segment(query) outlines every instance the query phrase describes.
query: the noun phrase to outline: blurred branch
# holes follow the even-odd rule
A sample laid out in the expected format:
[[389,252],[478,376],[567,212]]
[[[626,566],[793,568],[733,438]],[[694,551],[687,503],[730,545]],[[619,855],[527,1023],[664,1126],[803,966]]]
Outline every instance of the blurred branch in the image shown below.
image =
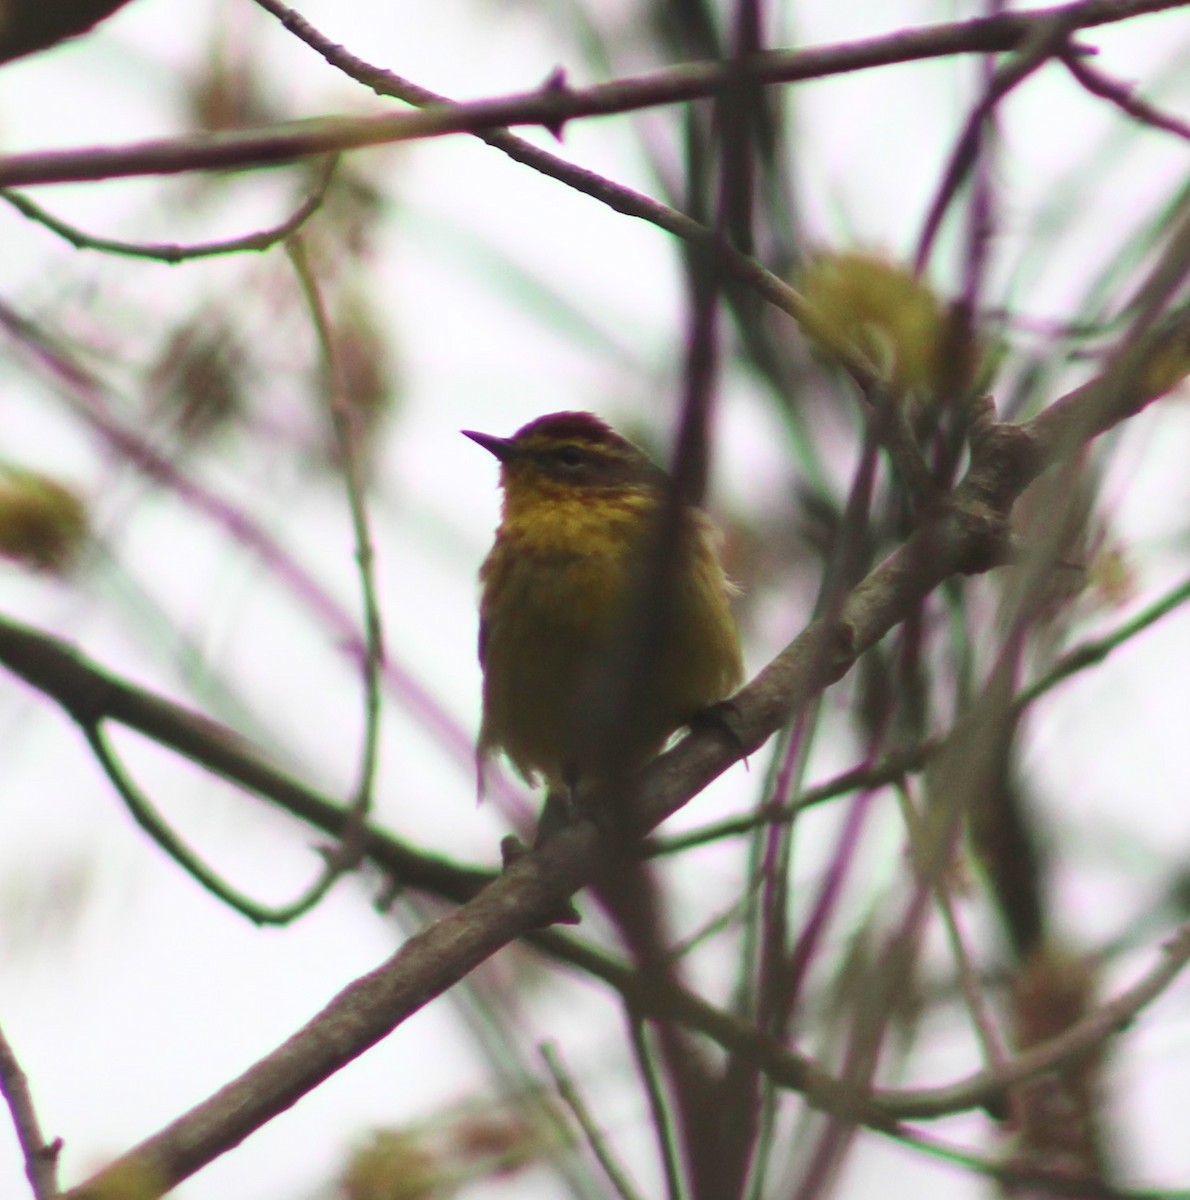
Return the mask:
[[673,1135],[673,1122],[649,1044],[643,1015],[629,1007],[625,1014],[629,1029],[634,1058],[648,1101],[653,1131],[658,1143],[658,1157],[663,1166],[667,1200],[682,1200],[686,1196]]
[[1074,1173],[1060,1167],[1048,1168],[1040,1164],[1030,1165],[1015,1163],[976,1154],[910,1127],[898,1126],[887,1135],[906,1146],[921,1150],[946,1163],[959,1166],[1003,1185],[1016,1185],[1030,1188],[1029,1195],[1070,1196],[1078,1200],[1185,1200],[1185,1191],[1147,1188],[1133,1189],[1113,1186],[1102,1179]]
[[[766,1037],[746,1021],[715,1008],[693,993],[676,991],[664,999],[670,1017],[683,1020],[725,1048],[751,1057],[777,1085],[801,1093],[816,1108],[888,1132],[901,1120],[934,1119],[999,1103],[1008,1089],[1053,1070],[1100,1047],[1111,1036],[1129,1025],[1143,1009],[1157,999],[1190,963],[1190,926],[1187,922],[1163,946],[1156,962],[1137,982],[1056,1037],[1038,1044],[992,1068],[940,1087],[858,1089],[826,1073],[810,1059],[791,1048]],[[656,997],[640,993],[636,973],[580,940],[552,931],[533,935],[564,958],[616,985],[632,1003],[639,1003],[641,1015],[654,1017]]]
[[360,830],[372,804],[378,757],[381,708],[381,670],[384,657],[382,620],[376,591],[373,548],[359,459],[356,415],[343,384],[328,314],[303,241],[295,237],[287,241],[287,251],[308,306],[320,349],[328,394],[329,415],[341,460],[352,526],[363,610],[364,642],[362,661],[365,727],[359,774],[350,807],[351,817],[337,854],[328,859],[328,871],[344,871],[357,862],[360,854]]
[[1141,124],[1170,133],[1184,140],[1190,140],[1190,124],[1180,118],[1166,113],[1136,96],[1131,86],[1112,78],[1074,54],[1063,53],[1060,57],[1063,64],[1074,78],[1089,92],[1112,103],[1127,115]]
[[[128,465],[145,477],[162,486],[222,530],[233,541],[253,552],[308,611],[331,632],[336,643],[360,659],[368,652],[355,623],[325,587],[258,520],[179,467],[168,454],[160,450],[140,430],[112,415],[106,387],[94,373],[57,345],[49,334],[0,299],[0,327],[4,327],[65,393],[72,413]],[[382,667],[386,685],[443,750],[470,771],[473,761],[473,738],[442,707],[419,680],[398,662],[387,658]],[[520,795],[494,770],[490,782],[513,796]]]
[[78,249],[88,249],[120,256],[159,261],[172,265],[188,260],[236,253],[265,251],[297,232],[322,205],[337,161],[332,154],[326,160],[311,191],[289,217],[276,226],[232,239],[189,245],[162,243],[136,243],[96,237],[58,219],[26,196],[8,189],[0,190],[0,198],[28,218],[42,225]]
[[[897,781],[924,768],[939,747],[939,738],[933,738],[906,749],[893,752],[878,763],[860,765],[799,793],[792,802],[767,804],[744,815],[724,819],[668,837],[651,837],[642,842],[642,852],[649,857],[668,856],[722,839],[745,834],[769,822],[791,822],[804,810],[860,789],[874,789]],[[1010,712],[1017,715],[1068,678],[1099,664],[1143,631],[1190,600],[1190,579],[1178,584],[1119,627],[1102,636],[1078,643],[1060,656],[1048,671],[1018,692],[1011,701]]]
[[84,33],[125,5],[129,0],[41,0],[6,0],[0,10],[0,63],[47,48]]
[[1000,1066],[974,1074],[962,1081],[944,1087],[878,1091],[873,1100],[883,1115],[896,1120],[934,1118],[977,1107],[996,1099],[1014,1085],[1057,1068],[1100,1047],[1110,1036],[1131,1024],[1139,1012],[1158,998],[1190,962],[1190,923],[1186,924],[1163,945],[1158,962],[1132,986],[1119,994],[1115,999],[1101,1003],[1094,1011],[1058,1036],[1018,1053]]
[[317,154],[513,125],[536,125],[559,135],[568,121],[582,117],[609,115],[714,96],[748,81],[764,84],[790,83],[886,65],[968,53],[1009,52],[1033,36],[1038,26],[1078,13],[1073,28],[1088,28],[1187,5],[1187,0],[1088,0],[1060,8],[1008,14],[804,51],[772,51],[729,62],[694,63],[581,89],[572,88],[558,75],[533,92],[453,105],[436,105],[415,113],[385,114],[362,118],[324,118],[255,129],[146,142],[123,147],[78,149],[7,156],[0,163],[0,187],[234,168],[265,167]]
[[137,824],[174,862],[216,898],[258,925],[282,925],[290,923],[313,908],[329,890],[342,872],[331,865],[326,866],[311,886],[294,901],[285,906],[271,907],[259,904],[221,878],[198,857],[159,815],[128,775],[96,723],[84,723],[82,728],[95,757]]
[[540,1046],[540,1053],[553,1079],[560,1097],[570,1110],[587,1140],[592,1152],[602,1167],[617,1196],[624,1200],[643,1200],[628,1179],[624,1170],[611,1153],[606,1139],[593,1118],[571,1076],[564,1066],[556,1049],[552,1044],[547,1043]]
[[1190,600],[1190,580],[1185,580],[1116,629],[1101,637],[1081,642],[1062,655],[1045,674],[1020,691],[1013,701],[1014,708],[1020,710],[1073,675],[1102,662],[1113,652],[1162,618]]
[[873,790],[901,779],[906,775],[921,770],[937,748],[937,740],[933,739],[905,750],[893,752],[879,762],[850,769],[821,784],[801,791],[792,802],[777,801],[765,804],[741,816],[727,818],[666,837],[650,837],[642,843],[642,852],[651,857],[671,855],[718,840],[748,833],[762,825],[774,822],[791,822],[804,810],[851,792],[863,789]]
[[40,1127],[27,1079],[6,1036],[0,1029],[0,1090],[8,1106],[24,1160],[26,1173],[36,1200],[54,1200],[59,1194],[57,1179],[57,1162],[62,1146],[60,1138],[47,1144]]
[[1061,54],[1070,35],[1080,24],[1080,5],[1053,11],[1046,20],[1039,22],[1030,35],[1019,47],[1019,53],[997,68],[989,81],[984,94],[971,111],[945,170],[938,192],[930,206],[914,258],[914,269],[917,274],[924,272],[937,234],[947,209],[978,160],[985,127],[1000,101],[1050,59]]
[[[961,991],[973,1026],[977,1034],[986,1063],[992,1067],[1002,1067],[1007,1058],[1006,1049],[993,1015],[988,1007],[954,902],[952,879],[944,868],[931,873],[930,882],[937,907],[941,915]],[[902,784],[896,789],[904,821],[908,832],[910,853],[919,861],[928,856],[931,818],[929,813],[919,813],[908,788]]]

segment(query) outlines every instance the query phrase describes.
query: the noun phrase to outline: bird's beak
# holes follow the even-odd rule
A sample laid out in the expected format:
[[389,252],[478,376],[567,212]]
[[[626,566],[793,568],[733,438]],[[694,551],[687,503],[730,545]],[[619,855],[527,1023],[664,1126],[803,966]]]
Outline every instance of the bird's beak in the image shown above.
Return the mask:
[[507,462],[514,455],[515,451],[512,438],[503,438],[475,431],[463,430],[462,434],[493,454],[501,463]]

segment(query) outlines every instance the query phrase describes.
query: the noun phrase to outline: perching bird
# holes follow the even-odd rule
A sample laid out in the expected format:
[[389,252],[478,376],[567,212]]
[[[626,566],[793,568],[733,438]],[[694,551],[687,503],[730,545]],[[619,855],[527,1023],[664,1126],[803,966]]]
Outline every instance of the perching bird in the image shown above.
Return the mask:
[[[650,577],[658,597],[648,594],[647,555],[656,551],[669,477],[640,450],[589,412],[561,412],[538,418],[508,438],[463,431],[499,459],[504,510],[493,547],[483,565],[479,654],[484,673],[482,726],[477,751],[481,773],[487,756],[502,750],[530,784],[542,776],[551,791],[636,770],[660,750],[674,732],[736,689],[742,678],[741,652],[729,601],[732,589],[721,566],[711,525],[701,510],[690,505],[679,512],[666,578]],[[647,604],[656,602],[654,625],[640,623]],[[653,635],[633,645],[632,633],[644,629]]]

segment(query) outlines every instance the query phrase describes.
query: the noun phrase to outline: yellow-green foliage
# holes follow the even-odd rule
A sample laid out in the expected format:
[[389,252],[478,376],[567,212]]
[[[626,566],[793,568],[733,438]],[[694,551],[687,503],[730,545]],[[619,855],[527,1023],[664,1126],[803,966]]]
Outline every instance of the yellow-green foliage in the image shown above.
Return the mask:
[[70,489],[42,474],[19,468],[0,468],[0,554],[41,570],[61,572],[69,567],[88,539],[88,518],[84,502]]
[[850,251],[836,254],[822,253],[809,262],[799,282],[807,310],[802,322],[805,334],[825,357],[862,368],[899,392],[925,391],[936,385],[948,324],[945,309],[933,292],[903,267],[871,253]]
[[418,1135],[396,1130],[375,1131],[369,1142],[352,1156],[341,1180],[340,1193],[344,1200],[431,1200],[448,1196],[457,1189],[449,1186],[440,1165]]
[[1145,393],[1155,397],[1171,390],[1184,380],[1190,372],[1190,342],[1182,339],[1163,346],[1152,355],[1144,368],[1143,383]]

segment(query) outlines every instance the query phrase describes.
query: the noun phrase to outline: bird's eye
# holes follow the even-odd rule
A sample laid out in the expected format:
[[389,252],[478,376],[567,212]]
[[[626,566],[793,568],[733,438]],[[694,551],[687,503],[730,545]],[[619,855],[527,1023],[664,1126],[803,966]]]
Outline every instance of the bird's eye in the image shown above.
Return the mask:
[[555,458],[561,464],[568,467],[576,467],[584,464],[586,457],[582,450],[574,446],[563,446],[556,451]]

